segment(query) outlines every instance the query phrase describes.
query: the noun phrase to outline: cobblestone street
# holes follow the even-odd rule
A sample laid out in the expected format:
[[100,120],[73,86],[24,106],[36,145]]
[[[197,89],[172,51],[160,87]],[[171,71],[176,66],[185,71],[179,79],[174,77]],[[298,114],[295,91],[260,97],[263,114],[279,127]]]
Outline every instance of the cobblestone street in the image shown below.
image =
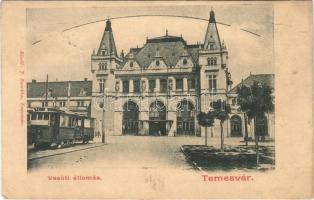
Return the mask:
[[[85,145],[76,145],[75,147],[65,148],[54,150],[47,150],[31,153],[29,156],[29,169],[33,170],[38,168],[42,169],[51,168],[68,168],[80,166],[86,167],[93,166],[93,168],[110,168],[121,169],[132,168],[153,169],[164,168],[188,170],[193,168],[186,160],[184,155],[180,149],[182,145],[204,145],[204,137],[163,137],[141,136],[110,136],[108,139],[108,144],[104,145],[104,146],[99,143]],[[244,144],[239,141],[243,138],[225,138],[225,145],[237,145]],[[219,147],[220,142],[220,138],[208,138],[208,145]],[[35,158],[39,156],[39,160]]]

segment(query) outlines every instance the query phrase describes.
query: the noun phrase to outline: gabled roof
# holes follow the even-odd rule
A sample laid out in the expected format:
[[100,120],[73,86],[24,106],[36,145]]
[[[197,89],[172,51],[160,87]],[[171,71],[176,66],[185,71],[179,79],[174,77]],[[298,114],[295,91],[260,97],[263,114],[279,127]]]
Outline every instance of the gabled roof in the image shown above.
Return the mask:
[[148,38],[146,43],[143,47],[139,48],[131,48],[129,53],[126,56],[126,58],[131,58],[131,54],[136,60],[139,64],[143,68],[147,67],[158,57],[163,59],[167,66],[176,66],[177,62],[180,60],[181,56],[188,56],[192,57],[193,62],[197,64],[199,45],[187,45],[185,41],[182,37],[172,36],[167,35],[163,36],[149,39]]
[[181,42],[185,44],[186,46],[186,41],[181,37],[174,36],[164,35],[166,36],[157,37],[149,39],[147,39],[147,43],[154,43],[169,42]]
[[246,86],[250,86],[253,85],[254,82],[258,82],[266,85],[270,87],[272,88],[270,89],[274,89],[274,74],[252,74],[249,76],[240,83],[234,87],[230,90],[231,93],[235,93],[237,92],[237,88],[239,88],[242,84]]
[[[70,97],[88,96],[92,96],[92,81],[70,81]],[[27,84],[27,98],[36,98],[45,97],[46,91],[46,82],[30,82],[28,83]],[[67,81],[62,81],[58,82],[48,82],[48,95],[50,90],[51,92],[51,96],[54,97],[67,97],[68,95],[68,86],[69,82]]]
[[198,63],[198,57],[199,59],[198,51],[203,48],[204,45],[202,44],[193,44],[191,45],[187,45],[188,50],[190,54],[192,57],[194,63]]

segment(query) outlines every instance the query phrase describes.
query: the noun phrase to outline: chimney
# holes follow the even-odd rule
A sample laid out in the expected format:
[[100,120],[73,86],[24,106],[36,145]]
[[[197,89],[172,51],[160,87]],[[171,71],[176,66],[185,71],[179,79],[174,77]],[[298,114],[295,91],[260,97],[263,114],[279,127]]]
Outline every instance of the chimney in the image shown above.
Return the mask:
[[32,83],[36,83],[36,80],[34,79],[32,79]]

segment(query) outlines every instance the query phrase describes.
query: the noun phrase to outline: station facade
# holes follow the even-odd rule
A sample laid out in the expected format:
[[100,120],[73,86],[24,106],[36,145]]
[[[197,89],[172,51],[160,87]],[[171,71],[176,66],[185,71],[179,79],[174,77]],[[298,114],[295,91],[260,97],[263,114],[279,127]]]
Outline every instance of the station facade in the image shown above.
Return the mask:
[[[232,83],[230,74],[228,70],[228,51],[218,32],[214,12],[210,11],[208,26],[204,33],[205,41],[200,44],[189,44],[180,36],[174,36],[168,35],[168,30],[164,36],[147,39],[145,44],[141,47],[131,48],[128,53],[118,55],[110,20],[106,20],[106,26],[98,49],[91,54],[91,71],[93,75],[93,94],[97,94],[93,99],[91,110],[92,117],[96,117],[100,133],[104,130],[106,134],[113,135],[129,134],[134,135],[162,135],[171,136],[188,135],[199,136],[204,132],[197,122],[196,116],[200,111],[205,112],[210,111],[210,102],[220,99],[227,100],[227,93]],[[213,136],[218,136],[221,131],[214,131]],[[217,122],[214,128],[218,130],[219,125]],[[226,129],[230,126],[226,124]]]

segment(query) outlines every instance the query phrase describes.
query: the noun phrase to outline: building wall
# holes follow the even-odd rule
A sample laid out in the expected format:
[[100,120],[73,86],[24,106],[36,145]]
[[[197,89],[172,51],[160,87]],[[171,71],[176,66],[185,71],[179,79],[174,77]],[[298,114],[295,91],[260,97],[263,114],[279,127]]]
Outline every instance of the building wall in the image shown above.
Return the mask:
[[[56,108],[67,111],[70,111],[82,114],[88,116],[89,116],[91,112],[90,108],[91,110],[92,97],[70,97],[69,101],[67,97],[59,97],[57,101],[52,98],[48,98],[47,101],[48,102],[47,107],[52,108]],[[45,104],[46,101],[44,97],[42,98],[27,98],[27,104],[28,108],[33,108],[46,107]],[[60,105],[61,102],[65,104]],[[80,103],[82,102],[83,104]]]

